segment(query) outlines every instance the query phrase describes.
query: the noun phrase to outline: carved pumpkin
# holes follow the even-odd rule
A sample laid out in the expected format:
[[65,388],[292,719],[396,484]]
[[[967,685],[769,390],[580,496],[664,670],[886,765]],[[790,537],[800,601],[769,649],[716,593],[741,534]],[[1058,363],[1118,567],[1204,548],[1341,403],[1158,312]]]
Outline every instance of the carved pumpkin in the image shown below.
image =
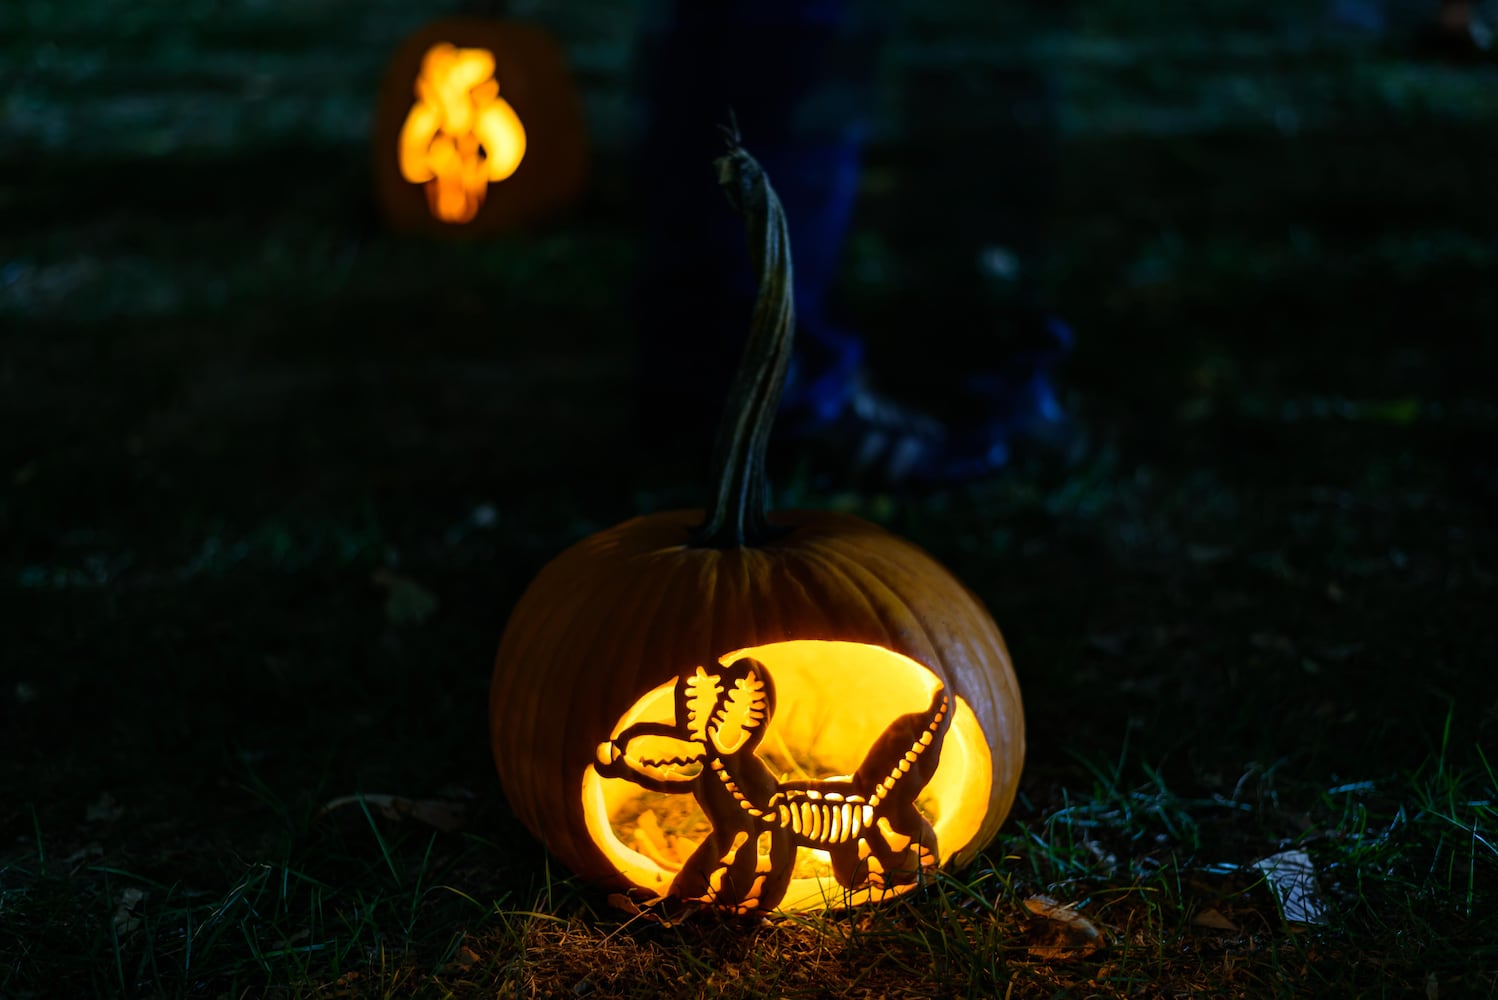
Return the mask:
[[584,183],[588,150],[579,103],[560,50],[549,34],[532,25],[475,18],[449,18],[429,24],[404,40],[389,64],[375,112],[372,142],[377,202],[389,225],[399,231],[423,235],[488,236],[535,221],[573,201]]
[[765,515],[764,450],[788,362],[792,327],[789,252],[781,206],[756,162],[733,143],[718,165],[723,186],[747,222],[760,287],[751,334],[717,441],[715,501],[710,511],[672,511],[639,517],[580,541],[542,569],[512,612],[496,657],[490,703],[492,750],[505,793],[515,813],[575,874],[616,891],[614,902],[658,915],[709,907],[747,914],[857,905],[908,891],[938,866],[970,860],[994,835],[1013,802],[1025,748],[1020,695],[1002,635],[978,599],[927,554],[876,525],[845,514],[802,511]]

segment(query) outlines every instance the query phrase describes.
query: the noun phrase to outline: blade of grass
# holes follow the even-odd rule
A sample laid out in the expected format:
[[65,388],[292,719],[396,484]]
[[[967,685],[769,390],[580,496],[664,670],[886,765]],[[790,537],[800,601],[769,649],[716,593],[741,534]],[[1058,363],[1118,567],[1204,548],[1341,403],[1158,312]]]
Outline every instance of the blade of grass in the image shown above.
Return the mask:
[[382,856],[395,884],[399,886],[402,880],[394,859],[387,843],[380,831],[366,802],[361,792],[358,796],[359,804],[379,848]]

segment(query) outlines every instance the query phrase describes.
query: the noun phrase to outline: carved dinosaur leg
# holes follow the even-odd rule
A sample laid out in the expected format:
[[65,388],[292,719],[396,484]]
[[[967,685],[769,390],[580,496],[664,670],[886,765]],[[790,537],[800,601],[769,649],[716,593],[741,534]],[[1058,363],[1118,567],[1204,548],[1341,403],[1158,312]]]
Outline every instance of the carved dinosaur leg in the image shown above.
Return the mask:
[[924,869],[936,867],[939,858],[935,832],[931,825],[911,803],[896,810],[890,819],[890,825],[898,840],[904,840],[904,846],[895,851],[887,867],[890,884],[908,884],[917,880]]
[[914,847],[918,847],[918,859],[919,867],[923,870],[936,868],[940,866],[937,837],[932,825],[923,816],[920,818],[921,828],[917,843]]
[[870,869],[866,858],[860,856],[859,846],[861,841],[855,841],[829,848],[833,874],[839,884],[850,891],[857,891],[868,887],[870,880]]
[[865,839],[870,851],[871,859],[877,862],[878,870],[872,869],[867,859],[863,863],[868,872],[866,883],[874,889],[884,889],[889,883],[891,870],[896,867],[899,854],[891,844],[887,835],[889,831],[887,821],[881,821],[865,829]]
[[794,873],[796,857],[796,846],[790,833],[775,826],[760,834],[761,838],[769,837],[769,849],[765,856],[761,858],[757,876],[759,880],[752,897],[745,902],[753,902],[753,911],[767,913],[779,905],[783,899]]
[[725,877],[741,846],[750,840],[750,833],[738,827],[721,831],[713,830],[685,862],[672,883],[669,895],[681,899],[715,905],[719,902]]
[[714,905],[733,909],[739,912],[751,912],[760,908],[759,900],[762,895],[762,880],[758,871],[758,829],[751,828],[735,837],[735,846],[726,858],[724,868],[714,876]]

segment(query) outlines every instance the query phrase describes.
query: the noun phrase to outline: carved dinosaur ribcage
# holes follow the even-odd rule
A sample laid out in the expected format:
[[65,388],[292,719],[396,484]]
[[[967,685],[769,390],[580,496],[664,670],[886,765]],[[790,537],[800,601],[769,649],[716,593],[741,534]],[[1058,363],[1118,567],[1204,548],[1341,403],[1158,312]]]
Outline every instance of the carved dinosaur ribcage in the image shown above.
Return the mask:
[[764,806],[758,806],[745,796],[721,759],[715,759],[710,766],[743,811],[766,823],[788,832],[808,843],[830,845],[854,842],[876,822],[875,803],[860,795],[838,790],[809,788],[782,788],[771,795]]
[[845,796],[841,793],[806,790],[792,793],[778,793],[771,798],[769,805],[776,825],[810,842],[830,845],[855,842],[875,821],[874,806],[861,796]]
[[783,784],[760,805],[745,794],[722,757],[713,757],[709,766],[742,811],[762,822],[788,832],[804,843],[829,846],[854,843],[875,826],[881,813],[881,805],[895,790],[922,755],[936,743],[949,707],[947,696],[939,690],[927,714],[927,725],[902,753],[872,757],[881,764],[885,777],[865,794],[865,785],[850,785],[850,778]]
[[878,804],[859,794],[823,788],[782,788],[771,795],[764,806],[758,806],[745,797],[721,760],[713,760],[711,767],[742,810],[763,822],[788,832],[806,844],[833,845],[854,843],[875,825]]

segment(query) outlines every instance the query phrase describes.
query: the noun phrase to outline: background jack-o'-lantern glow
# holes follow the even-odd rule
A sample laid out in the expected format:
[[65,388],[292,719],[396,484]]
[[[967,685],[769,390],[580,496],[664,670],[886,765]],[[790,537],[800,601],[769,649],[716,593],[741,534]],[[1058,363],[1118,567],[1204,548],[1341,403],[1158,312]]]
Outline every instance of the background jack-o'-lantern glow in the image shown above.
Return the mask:
[[492,235],[530,224],[562,210],[578,197],[586,178],[588,153],[581,105],[559,46],[546,31],[532,24],[477,18],[449,18],[430,23],[404,40],[391,59],[376,104],[371,142],[377,205],[392,229],[415,235],[471,238]]
[[477,214],[490,184],[504,181],[514,173],[524,157],[526,141],[525,128],[511,106],[500,94],[493,53],[483,48],[458,48],[444,41],[427,50],[415,87],[416,99],[402,125],[399,142],[399,163],[402,176],[413,184],[424,185],[433,215],[450,223],[467,223]]
[[615,902],[656,914],[707,907],[744,914],[858,905],[911,890],[940,865],[969,861],[993,837],[1013,801],[1025,750],[1019,690],[1002,635],[978,599],[925,552],[871,523],[843,514],[801,511],[770,515],[764,509],[764,449],[788,360],[792,327],[790,264],[783,211],[757,163],[735,144],[718,165],[723,186],[746,220],[761,288],[749,341],[718,439],[715,500],[708,511],[671,511],[642,516],[584,539],[545,566],[511,613],[494,665],[489,718],[495,762],[512,809],[572,872],[616,891]]

